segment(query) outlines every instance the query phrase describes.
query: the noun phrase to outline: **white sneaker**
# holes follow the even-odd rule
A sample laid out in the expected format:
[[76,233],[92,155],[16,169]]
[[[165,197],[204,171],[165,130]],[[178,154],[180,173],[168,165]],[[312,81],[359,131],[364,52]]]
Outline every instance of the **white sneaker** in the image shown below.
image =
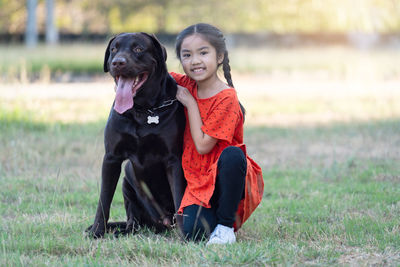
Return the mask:
[[219,224],[215,227],[215,228],[213,232],[212,232],[209,240],[206,244],[206,246],[213,244],[230,244],[236,242],[236,238],[234,232],[234,228],[232,228]]

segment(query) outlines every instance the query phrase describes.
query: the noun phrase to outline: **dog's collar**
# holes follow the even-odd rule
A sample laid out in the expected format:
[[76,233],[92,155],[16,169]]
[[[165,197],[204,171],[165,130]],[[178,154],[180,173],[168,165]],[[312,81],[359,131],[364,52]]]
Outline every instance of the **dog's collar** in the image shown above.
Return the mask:
[[170,106],[175,102],[178,100],[176,99],[172,99],[164,101],[160,106],[159,106],[148,109],[144,109],[138,108],[140,109],[134,107],[135,110],[141,112],[145,113],[148,115],[147,120],[147,124],[153,124],[151,123],[158,124],[159,122],[159,116],[155,114],[157,110]]
[[171,105],[176,101],[178,100],[176,99],[169,99],[171,100],[167,100],[163,102],[160,106],[149,109],[147,109],[147,112],[152,115],[154,114],[156,110],[166,107],[167,107]]
[[171,106],[175,102],[179,100],[175,99],[170,99],[165,101],[159,106],[151,108],[145,109],[147,108],[142,107],[139,105],[135,104],[133,108],[137,111],[143,113],[152,114],[156,113],[156,111],[165,107]]

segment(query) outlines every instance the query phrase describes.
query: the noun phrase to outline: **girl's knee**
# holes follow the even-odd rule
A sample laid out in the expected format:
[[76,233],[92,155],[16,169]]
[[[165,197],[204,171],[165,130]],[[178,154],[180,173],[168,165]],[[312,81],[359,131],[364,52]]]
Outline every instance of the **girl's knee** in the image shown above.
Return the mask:
[[223,150],[220,156],[219,161],[222,164],[228,163],[233,166],[238,166],[247,165],[247,163],[246,158],[244,153],[240,148],[233,146],[229,146]]

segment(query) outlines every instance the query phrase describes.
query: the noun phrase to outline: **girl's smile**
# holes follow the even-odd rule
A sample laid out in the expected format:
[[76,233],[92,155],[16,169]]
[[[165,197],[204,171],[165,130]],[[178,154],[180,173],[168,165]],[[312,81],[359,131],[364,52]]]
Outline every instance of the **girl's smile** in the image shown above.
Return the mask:
[[206,69],[204,68],[196,68],[191,70],[196,73],[200,73],[204,71]]
[[198,83],[215,81],[215,79],[218,79],[217,74],[218,65],[223,61],[223,55],[218,56],[214,47],[199,34],[193,34],[193,35],[186,37],[182,43],[181,50],[181,61],[184,71],[193,79]]

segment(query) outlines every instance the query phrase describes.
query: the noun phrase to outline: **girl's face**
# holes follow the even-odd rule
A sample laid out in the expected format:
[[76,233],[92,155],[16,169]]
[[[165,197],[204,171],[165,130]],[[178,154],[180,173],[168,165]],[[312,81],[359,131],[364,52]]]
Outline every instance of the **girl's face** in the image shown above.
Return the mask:
[[208,80],[208,79],[217,77],[217,72],[218,66],[223,60],[223,55],[217,55],[215,48],[199,34],[194,34],[189,36],[184,39],[181,46],[180,55],[181,63],[186,74],[197,82],[202,82]]

